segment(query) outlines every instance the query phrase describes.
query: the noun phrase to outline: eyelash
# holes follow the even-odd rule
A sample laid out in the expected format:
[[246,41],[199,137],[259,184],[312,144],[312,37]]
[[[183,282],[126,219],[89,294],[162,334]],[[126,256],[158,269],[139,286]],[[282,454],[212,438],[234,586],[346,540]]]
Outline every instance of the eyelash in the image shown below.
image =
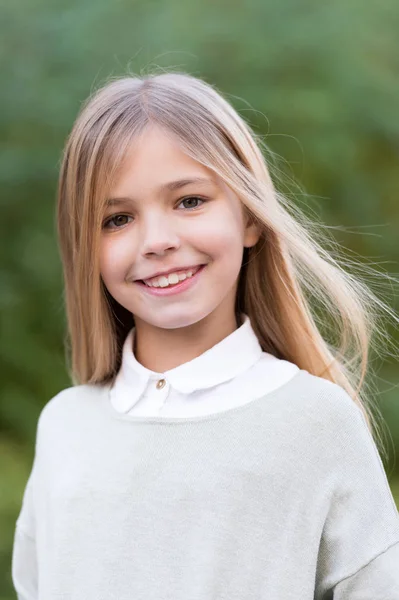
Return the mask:
[[[123,213],[119,213],[117,214],[113,215],[105,220],[103,224],[103,229],[108,228],[108,225],[118,217],[123,216],[129,216]],[[202,202],[206,202],[208,200],[204,198],[197,196],[190,196],[180,199],[178,203],[179,204],[180,204],[185,201],[188,200],[194,199],[199,200]],[[120,227],[114,227],[110,229],[118,229],[123,227],[127,224],[126,223]],[[200,207],[198,207],[197,205],[197,207],[193,207],[186,210],[194,210]]]

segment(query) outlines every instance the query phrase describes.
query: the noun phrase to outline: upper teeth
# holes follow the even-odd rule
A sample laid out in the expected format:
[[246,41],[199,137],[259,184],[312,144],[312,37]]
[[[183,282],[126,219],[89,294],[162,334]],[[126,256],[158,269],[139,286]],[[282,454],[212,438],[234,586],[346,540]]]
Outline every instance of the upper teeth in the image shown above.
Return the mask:
[[191,277],[199,270],[200,266],[190,269],[186,271],[181,271],[169,274],[168,276],[160,276],[152,278],[153,279],[143,280],[145,284],[151,287],[167,287],[168,285],[175,284],[186,279],[187,278]]

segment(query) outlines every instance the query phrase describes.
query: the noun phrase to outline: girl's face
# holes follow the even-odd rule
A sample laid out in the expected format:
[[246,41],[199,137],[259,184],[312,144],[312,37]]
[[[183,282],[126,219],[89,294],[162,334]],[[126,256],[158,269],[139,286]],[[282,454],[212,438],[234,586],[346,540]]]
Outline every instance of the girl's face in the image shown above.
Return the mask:
[[[101,242],[100,269],[103,282],[114,299],[134,315],[137,328],[142,320],[147,326],[166,329],[183,328],[194,324],[214,313],[225,321],[228,316],[235,320],[235,299],[244,246],[253,246],[261,236],[254,224],[246,227],[242,203],[227,185],[210,170],[186,155],[160,128],[147,128],[140,140],[130,149],[118,180],[112,190],[110,204],[104,216]],[[150,289],[139,281],[151,278],[160,272],[173,272],[194,268],[205,265],[187,288],[174,294],[158,295],[150,293]],[[181,181],[199,179],[190,183]]]

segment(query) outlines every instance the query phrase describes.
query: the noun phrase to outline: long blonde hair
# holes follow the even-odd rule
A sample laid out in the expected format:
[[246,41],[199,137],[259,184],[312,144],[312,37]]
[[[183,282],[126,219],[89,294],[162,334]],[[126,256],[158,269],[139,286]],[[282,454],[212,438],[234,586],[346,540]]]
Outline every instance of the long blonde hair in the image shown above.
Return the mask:
[[[202,80],[182,72],[163,72],[111,79],[86,100],[67,140],[61,167],[58,193],[57,224],[64,275],[68,331],[66,346],[72,380],[76,384],[105,384],[113,380],[120,366],[122,346],[128,332],[134,324],[134,316],[116,302],[104,287],[99,268],[99,248],[102,222],[107,195],[118,173],[129,145],[149,124],[154,124],[175,137],[188,155],[220,176],[242,201],[246,211],[261,227],[262,235],[254,247],[245,249],[236,298],[236,313],[248,314],[263,351],[292,362],[302,369],[340,385],[361,409],[370,430],[378,444],[378,432],[370,401],[364,391],[369,363],[369,349],[383,329],[378,320],[380,310],[396,319],[389,306],[383,303],[359,277],[343,268],[344,259],[338,257],[337,249],[322,231],[320,223],[315,224],[281,193],[273,183],[262,149],[266,150],[264,143],[216,88]],[[346,258],[347,264],[364,272],[374,270]],[[331,250],[325,249],[326,241],[332,245]],[[390,340],[383,334],[384,344]]]

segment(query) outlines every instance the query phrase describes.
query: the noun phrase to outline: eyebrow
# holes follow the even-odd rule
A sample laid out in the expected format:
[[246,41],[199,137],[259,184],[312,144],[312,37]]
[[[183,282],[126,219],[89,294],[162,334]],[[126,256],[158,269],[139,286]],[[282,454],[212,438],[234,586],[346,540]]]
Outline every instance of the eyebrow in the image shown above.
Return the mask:
[[[162,185],[157,189],[161,193],[169,191],[174,191],[182,188],[192,184],[203,185],[214,185],[214,183],[211,179],[207,178],[199,177],[192,177],[188,178],[185,178],[169,182]],[[125,202],[134,199],[127,197],[123,197],[119,198],[109,198],[106,203],[107,206],[114,206]]]

